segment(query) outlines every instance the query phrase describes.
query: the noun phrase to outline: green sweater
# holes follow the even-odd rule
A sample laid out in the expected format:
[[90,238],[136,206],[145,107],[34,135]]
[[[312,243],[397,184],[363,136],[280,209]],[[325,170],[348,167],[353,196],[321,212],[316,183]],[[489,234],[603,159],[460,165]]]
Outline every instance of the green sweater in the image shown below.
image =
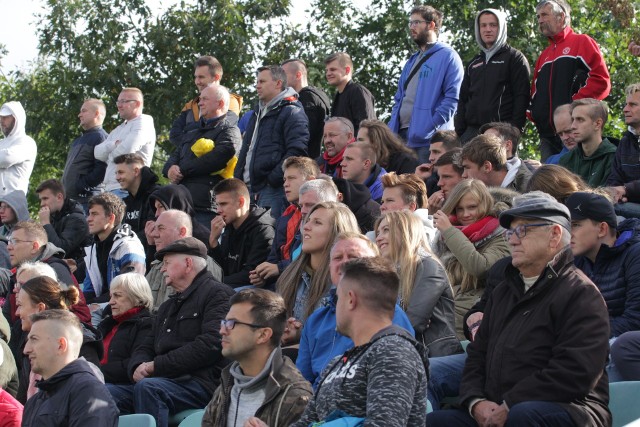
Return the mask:
[[590,157],[585,156],[581,143],[578,146],[560,158],[559,164],[580,176],[588,185],[595,188],[605,185],[607,179],[610,173],[612,164],[615,156],[616,146],[614,145],[605,138],[594,153]]

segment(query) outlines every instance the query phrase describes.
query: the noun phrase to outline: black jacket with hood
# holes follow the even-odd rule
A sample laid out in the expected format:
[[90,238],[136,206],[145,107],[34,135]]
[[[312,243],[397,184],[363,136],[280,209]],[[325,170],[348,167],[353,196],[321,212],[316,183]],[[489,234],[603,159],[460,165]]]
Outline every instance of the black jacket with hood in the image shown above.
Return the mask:
[[362,233],[366,233],[373,230],[376,219],[380,216],[380,205],[372,199],[369,189],[363,184],[354,183],[342,178],[332,178],[343,198],[343,203],[347,205],[354,214]]
[[161,187],[149,196],[149,202],[150,207],[155,213],[155,201],[157,201],[163,206],[165,210],[172,209],[180,210],[187,213],[192,219],[193,232],[192,233],[194,237],[203,242],[209,248],[209,231],[205,226],[195,219],[195,211],[192,196],[188,189],[183,185],[170,184]]
[[[454,120],[456,133],[461,136],[469,126],[478,128],[484,124],[491,122],[507,122],[519,129],[523,130],[526,120],[526,111],[529,104],[530,83],[530,66],[525,56],[518,50],[507,45],[507,33],[506,18],[503,12],[495,9],[484,9],[477,14],[475,22],[475,33],[476,41],[482,51],[473,58],[466,67],[463,81],[461,86],[457,112]],[[491,48],[487,48],[481,38],[479,26],[479,19],[481,14],[492,13],[498,20],[499,29],[496,41]]]
[[327,117],[331,116],[331,102],[327,94],[319,88],[312,86],[306,86],[299,91],[299,101],[302,105],[309,122],[309,129],[310,137],[308,147],[308,151],[309,157],[314,158],[320,156],[321,152],[324,127],[324,123]]
[[[94,365],[96,370],[99,372],[100,361],[103,356],[104,350],[101,333],[89,323],[81,323],[83,335],[83,342],[81,346],[79,356],[84,358],[85,361]],[[19,338],[18,337],[19,349],[13,354],[19,362],[18,364],[19,382],[18,393],[16,399],[24,404],[27,400],[27,393],[29,385],[29,378],[31,370],[31,364],[28,356],[24,355],[24,350],[28,336],[28,331],[21,331],[21,321],[17,322]],[[14,327],[14,334],[17,332]]]
[[95,372],[86,360],[80,358],[68,364],[61,370],[49,378],[38,382],[37,386],[40,390],[25,404],[22,427],[54,427],[73,426],[114,427],[118,425],[119,411],[108,390],[97,376]]
[[90,245],[92,241],[89,231],[85,213],[81,205],[72,199],[66,198],[60,211],[51,214],[50,223],[43,226],[47,233],[48,241],[52,243],[65,252],[65,257],[73,259],[77,262],[83,262],[84,254],[84,247]]
[[249,272],[255,269],[257,265],[265,261],[270,252],[275,232],[275,221],[270,215],[269,211],[251,204],[249,215],[236,231],[230,223],[226,226],[219,245],[210,251],[212,257],[224,270],[224,283],[233,287],[249,285]]
[[124,200],[126,207],[125,215],[122,222],[130,225],[132,230],[137,234],[143,244],[146,245],[146,239],[144,231],[146,222],[155,218],[155,209],[152,209],[149,203],[149,198],[154,192],[160,188],[158,184],[158,177],[149,167],[145,166],[141,169],[141,182],[136,195],[129,194]]

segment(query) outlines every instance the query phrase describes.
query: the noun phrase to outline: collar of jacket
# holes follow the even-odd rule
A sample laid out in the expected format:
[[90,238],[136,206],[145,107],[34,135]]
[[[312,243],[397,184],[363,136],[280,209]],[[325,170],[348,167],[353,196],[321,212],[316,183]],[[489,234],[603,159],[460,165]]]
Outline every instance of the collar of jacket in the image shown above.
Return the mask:
[[556,34],[550,37],[549,36],[550,44],[558,44],[560,43],[573,33],[573,31],[569,25],[568,24],[563,30]]

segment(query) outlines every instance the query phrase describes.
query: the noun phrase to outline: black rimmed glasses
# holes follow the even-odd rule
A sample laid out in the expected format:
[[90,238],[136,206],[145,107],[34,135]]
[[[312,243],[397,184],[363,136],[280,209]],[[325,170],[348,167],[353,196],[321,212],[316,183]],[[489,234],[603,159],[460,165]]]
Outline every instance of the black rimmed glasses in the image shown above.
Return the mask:
[[512,229],[505,230],[504,235],[505,241],[509,241],[511,237],[515,234],[519,240],[523,239],[527,234],[527,228],[532,227],[537,227],[553,225],[550,223],[534,223],[532,224],[521,224]]
[[222,319],[220,325],[221,323],[221,328],[228,330],[233,330],[236,324],[237,325],[244,325],[253,328],[264,328],[265,326],[258,325],[239,321],[234,319]]

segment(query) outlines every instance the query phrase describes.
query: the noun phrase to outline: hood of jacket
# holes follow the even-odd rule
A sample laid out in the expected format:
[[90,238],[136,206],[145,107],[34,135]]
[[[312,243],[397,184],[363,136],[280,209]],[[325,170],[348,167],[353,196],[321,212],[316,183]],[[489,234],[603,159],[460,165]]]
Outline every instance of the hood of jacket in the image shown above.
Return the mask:
[[640,219],[634,218],[626,219],[619,223],[617,227],[618,237],[615,242],[613,248],[619,248],[623,249],[632,244],[640,242]]
[[[147,194],[149,189],[153,188],[157,183],[159,178],[148,166],[144,166],[141,170],[141,179],[140,186],[136,195],[136,197],[141,197],[146,194]],[[153,211],[155,211],[155,206],[153,206]]]
[[[492,56],[506,44],[507,40],[507,35],[506,16],[502,11],[495,9],[489,9],[491,8],[480,11],[477,15],[475,21],[475,37],[477,43],[485,54],[485,59],[487,63],[490,60]],[[490,13],[497,17],[498,23],[498,32],[496,40],[492,47],[488,48],[482,40],[480,33],[479,22],[480,16],[486,13]]]
[[278,94],[271,100],[265,104],[261,101],[258,104],[258,112],[259,116],[261,116],[276,108],[282,104],[286,104],[297,101],[298,97],[298,93],[291,87],[287,87],[286,89],[282,91]]
[[274,226],[274,221],[270,214],[270,211],[263,208],[255,205],[251,205],[250,208],[249,215],[245,221],[240,226],[237,231],[241,233],[246,232],[250,230],[256,226],[260,224]]
[[12,111],[12,115],[15,119],[15,123],[13,128],[9,135],[5,136],[7,138],[20,136],[25,134],[26,118],[26,113],[21,103],[17,101],[11,101],[3,104],[1,108],[7,108]]
[[0,202],[4,202],[11,207],[16,215],[17,221],[22,221],[30,219],[27,200],[24,192],[20,190],[15,190],[10,192],[3,196],[0,196]]
[[159,201],[166,210],[171,209],[177,209],[187,213],[192,217],[195,215],[195,211],[191,194],[187,188],[182,185],[170,184],[162,187],[152,193],[149,197],[149,202],[154,212],[155,212],[155,200]]
[[48,379],[37,381],[36,386],[41,390],[46,392],[54,390],[67,380],[73,375],[81,373],[87,373],[95,377],[99,380],[103,382],[101,377],[96,371],[97,368],[92,368],[92,364],[86,361],[83,357],[80,357],[68,364],[63,368]]
[[81,214],[84,218],[86,215],[82,207],[79,203],[74,200],[69,198],[65,198],[62,208],[57,212],[53,213],[52,216],[54,220],[58,220],[69,214]]
[[123,223],[118,226],[115,231],[115,234],[113,238],[114,244],[111,252],[113,252],[118,243],[119,240],[123,240],[127,238],[137,238],[137,236],[129,224],[125,224]]
[[491,216],[499,217],[500,213],[509,209],[513,208],[513,198],[521,194],[513,190],[507,188],[497,187],[488,187],[489,192],[494,200],[494,204],[491,212],[490,213]]
[[40,255],[36,260],[45,260],[54,257],[58,258],[63,259],[65,255],[65,251],[52,243],[49,242],[43,245],[43,249]]
[[[1,340],[5,341],[8,345],[10,338],[11,334],[10,333],[10,326],[6,318],[0,312],[0,340]],[[0,362],[0,366],[2,364],[1,360]],[[0,349],[1,351],[1,346]]]
[[353,212],[363,205],[372,198],[368,187],[363,184],[354,183],[343,178],[333,178],[334,181],[339,191],[343,196],[342,202],[348,206]]

